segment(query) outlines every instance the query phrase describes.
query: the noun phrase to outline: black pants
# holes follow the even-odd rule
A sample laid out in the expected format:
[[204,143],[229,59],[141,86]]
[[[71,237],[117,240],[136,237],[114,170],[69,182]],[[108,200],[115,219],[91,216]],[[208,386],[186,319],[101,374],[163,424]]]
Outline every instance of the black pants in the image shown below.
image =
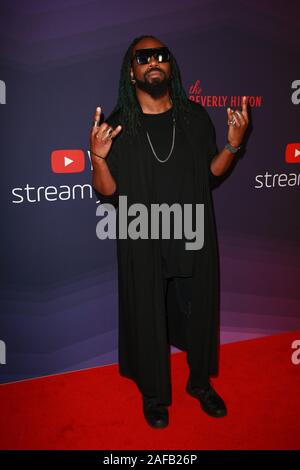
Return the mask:
[[[164,278],[164,286],[165,300],[167,296],[167,290],[170,282],[174,282],[177,300],[180,310],[188,319],[191,314],[191,306],[193,278],[193,276],[180,277]],[[202,383],[198,383],[190,372],[190,377],[191,385],[197,387],[205,387],[209,382],[209,376]],[[188,343],[187,348],[187,361],[189,366],[189,358],[191,358],[192,351]]]
[[[165,301],[167,296],[167,290],[170,282],[174,282],[178,303],[181,311],[188,317],[191,315],[191,309],[192,287],[193,276],[179,277],[173,277],[163,278],[164,285],[164,289]],[[190,378],[192,386],[205,387],[210,379],[208,377],[204,384],[195,384],[192,375],[190,373]],[[156,397],[145,397],[148,401],[158,403]],[[189,355],[189,351],[187,351],[187,356]]]
[[192,285],[192,276],[186,277],[178,277],[164,278],[164,289],[165,299],[166,299],[169,282],[174,282],[176,290],[178,302],[180,307],[181,311],[188,316],[191,314],[191,307]]

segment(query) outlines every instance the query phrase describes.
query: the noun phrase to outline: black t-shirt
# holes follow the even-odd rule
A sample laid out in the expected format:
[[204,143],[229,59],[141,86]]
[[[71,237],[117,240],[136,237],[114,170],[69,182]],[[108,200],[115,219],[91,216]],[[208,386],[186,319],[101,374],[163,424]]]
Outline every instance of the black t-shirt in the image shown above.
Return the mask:
[[[183,220],[184,209],[183,204],[194,203],[194,173],[192,156],[189,150],[188,143],[182,130],[176,122],[175,142],[172,154],[166,162],[159,162],[153,153],[146,135],[146,144],[149,148],[149,154],[153,161],[154,174],[154,178],[156,185],[157,202],[170,204],[179,203],[182,208],[182,218]],[[184,230],[182,230],[183,239],[174,239],[174,229],[172,211],[170,219],[171,222],[170,239],[162,239],[160,234],[163,272],[165,277],[178,276],[192,276],[194,250],[185,250],[185,242],[190,240],[184,238]],[[152,145],[156,154],[160,160],[166,160],[172,147],[173,127],[173,117],[172,108],[162,113],[156,114],[149,114],[143,113],[143,126],[145,133],[148,132]],[[195,226],[195,214],[193,205],[193,230]]]

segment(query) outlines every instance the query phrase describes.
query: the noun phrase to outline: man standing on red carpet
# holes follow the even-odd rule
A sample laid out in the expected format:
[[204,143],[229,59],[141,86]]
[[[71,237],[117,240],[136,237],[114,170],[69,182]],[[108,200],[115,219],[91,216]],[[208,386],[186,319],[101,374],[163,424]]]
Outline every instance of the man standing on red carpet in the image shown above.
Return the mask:
[[[171,403],[170,344],[186,352],[190,372],[185,390],[200,401],[202,409],[212,417],[226,416],[226,404],[210,384],[210,376],[217,375],[219,338],[219,286],[217,241],[211,190],[220,182],[220,178],[229,168],[242,142],[248,123],[246,97],[243,98],[242,111],[227,109],[228,141],[221,152],[217,150],[214,127],[206,110],[200,105],[188,100],[182,85],[179,68],[171,51],[158,39],[150,35],[136,38],[129,47],[123,59],[117,105],[106,121],[100,124],[101,114],[100,106],[96,110],[90,141],[90,146],[93,169],[92,185],[101,203],[111,202],[118,211],[122,211],[121,197],[126,196],[127,206],[133,208],[138,202],[151,211],[153,204],[178,204],[182,207],[189,204],[193,209],[193,218],[200,204],[204,207],[203,223],[204,243],[200,249],[186,249],[187,235],[178,238],[174,236],[168,238],[160,237],[117,237],[119,313],[119,373],[135,381],[142,395],[144,416],[150,426],[160,428],[168,425],[168,407]],[[117,234],[119,227],[119,220],[117,215]]]

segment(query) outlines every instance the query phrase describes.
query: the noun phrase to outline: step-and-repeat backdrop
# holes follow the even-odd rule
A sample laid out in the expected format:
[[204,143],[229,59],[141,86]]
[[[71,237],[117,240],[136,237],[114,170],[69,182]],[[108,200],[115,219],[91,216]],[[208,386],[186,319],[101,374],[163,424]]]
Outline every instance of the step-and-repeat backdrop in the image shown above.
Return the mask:
[[140,0],[106,2],[89,0],[2,0],[0,7],[1,44],[0,48],[1,266],[0,382],[6,382],[114,363],[117,359],[118,302],[116,244],[114,240],[99,240],[96,235],[97,200],[91,186],[91,166],[88,152],[90,127],[96,105],[101,105],[106,117],[116,104],[121,64],[125,51],[134,38],[143,34],[155,35],[170,47],[179,64],[185,89],[190,99],[200,103],[207,109],[215,125],[219,149],[227,140],[227,107],[238,108],[243,94],[248,97],[251,127],[244,149],[222,184],[213,193],[218,230],[221,270],[221,342],[238,341],[300,328],[299,186],[300,182],[300,89],[299,2],[196,0],[154,0],[143,5]]

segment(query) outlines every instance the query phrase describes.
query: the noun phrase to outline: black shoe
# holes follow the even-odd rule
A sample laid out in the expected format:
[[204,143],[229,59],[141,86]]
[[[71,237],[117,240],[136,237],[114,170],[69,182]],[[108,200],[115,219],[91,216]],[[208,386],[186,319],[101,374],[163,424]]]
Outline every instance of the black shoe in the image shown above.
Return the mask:
[[186,387],[187,393],[194,397],[198,399],[203,410],[209,415],[213,417],[223,417],[227,415],[227,411],[226,406],[223,400],[209,383],[208,386],[202,389],[195,387],[191,388],[190,380],[188,380]]
[[152,400],[145,397],[143,397],[143,410],[144,416],[147,422],[151,427],[158,428],[162,428],[167,427],[169,423],[168,410],[166,406],[156,403]]

